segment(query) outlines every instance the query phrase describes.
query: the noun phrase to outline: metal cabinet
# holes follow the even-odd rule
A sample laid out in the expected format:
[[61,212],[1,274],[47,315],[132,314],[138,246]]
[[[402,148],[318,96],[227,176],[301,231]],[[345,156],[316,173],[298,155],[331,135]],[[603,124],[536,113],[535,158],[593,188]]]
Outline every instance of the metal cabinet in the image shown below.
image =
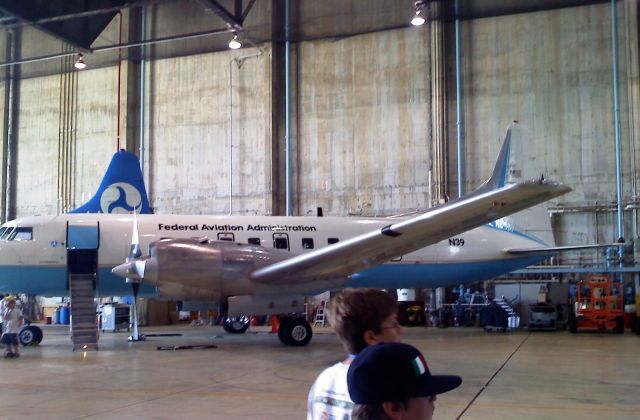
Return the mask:
[[106,304],[101,306],[100,327],[102,331],[109,330],[113,332],[122,329],[130,330],[130,305],[120,304]]

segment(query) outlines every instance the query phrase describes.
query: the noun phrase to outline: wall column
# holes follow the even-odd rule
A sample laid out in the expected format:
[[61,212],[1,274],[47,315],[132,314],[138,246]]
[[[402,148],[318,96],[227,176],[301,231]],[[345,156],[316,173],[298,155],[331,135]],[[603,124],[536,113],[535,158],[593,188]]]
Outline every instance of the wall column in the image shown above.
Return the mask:
[[430,50],[430,80],[431,102],[431,123],[432,159],[431,204],[436,205],[442,203],[448,198],[447,146],[446,137],[446,106],[445,65],[445,23],[443,17],[441,1],[431,2],[431,14],[433,18],[429,20]]

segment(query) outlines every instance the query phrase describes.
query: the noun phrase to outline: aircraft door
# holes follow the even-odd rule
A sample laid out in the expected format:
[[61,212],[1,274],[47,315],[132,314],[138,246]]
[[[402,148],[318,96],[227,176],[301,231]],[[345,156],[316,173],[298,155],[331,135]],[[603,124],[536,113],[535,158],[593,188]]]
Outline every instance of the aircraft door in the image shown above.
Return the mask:
[[273,236],[273,247],[277,249],[279,249],[290,250],[288,234],[284,233],[274,233]]
[[67,224],[67,237],[66,241],[67,247],[67,266],[69,274],[96,274],[98,265],[98,251],[100,243],[100,237],[99,224],[93,222],[92,224],[72,225]]

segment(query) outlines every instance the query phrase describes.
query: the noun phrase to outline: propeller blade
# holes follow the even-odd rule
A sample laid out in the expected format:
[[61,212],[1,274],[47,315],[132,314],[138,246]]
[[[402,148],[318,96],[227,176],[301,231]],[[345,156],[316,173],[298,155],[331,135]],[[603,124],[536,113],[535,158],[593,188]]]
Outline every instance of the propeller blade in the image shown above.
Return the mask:
[[139,240],[139,234],[135,209],[134,208],[133,216],[134,214],[134,219],[132,237],[130,251],[129,255],[127,258],[127,262],[138,259],[142,256]]
[[141,281],[144,277],[146,262],[145,260],[135,260],[126,262],[117,266],[112,269],[112,273],[116,275],[127,279],[128,282]]
[[134,214],[133,223],[132,236],[131,240],[130,251],[124,263],[113,268],[112,271],[115,275],[125,278],[127,283],[139,283],[144,277],[145,268],[146,262],[142,258],[142,254],[140,246],[138,226],[137,223],[137,216],[134,208],[133,216]]

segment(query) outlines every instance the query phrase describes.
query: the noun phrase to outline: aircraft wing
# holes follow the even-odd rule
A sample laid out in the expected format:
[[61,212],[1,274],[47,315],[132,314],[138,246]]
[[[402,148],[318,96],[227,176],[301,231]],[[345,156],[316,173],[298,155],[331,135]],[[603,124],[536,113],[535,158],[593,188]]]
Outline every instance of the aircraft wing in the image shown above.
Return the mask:
[[489,182],[470,194],[412,218],[392,223],[385,227],[318,250],[307,253],[258,269],[251,274],[251,279],[258,283],[274,285],[299,284],[309,282],[328,281],[346,277],[363,270],[469,230],[484,224],[569,192],[571,188],[555,182],[541,179],[511,184],[495,188],[497,184]]

